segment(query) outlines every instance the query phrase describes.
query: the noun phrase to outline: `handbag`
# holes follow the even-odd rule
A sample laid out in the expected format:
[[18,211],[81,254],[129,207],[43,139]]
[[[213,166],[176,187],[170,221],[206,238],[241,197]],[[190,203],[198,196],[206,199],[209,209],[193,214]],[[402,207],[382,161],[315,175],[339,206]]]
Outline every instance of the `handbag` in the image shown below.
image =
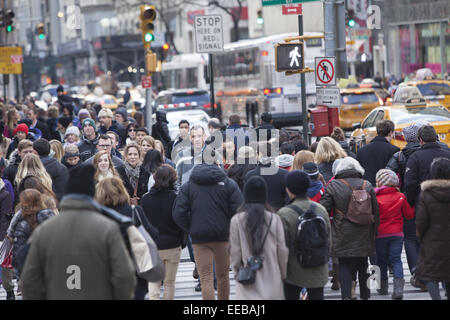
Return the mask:
[[7,257],[13,245],[12,244],[10,240],[6,237],[5,238],[1,244],[0,247],[0,262],[3,262]]
[[13,269],[12,262],[13,248],[11,247],[8,254],[4,260],[2,262],[0,266],[3,268],[9,269]]
[[152,238],[145,228],[142,220],[146,217],[142,217],[136,207],[132,205],[132,218],[134,226],[129,227],[127,231],[138,275],[143,279],[149,282],[155,282],[163,280],[165,276],[165,269],[164,264],[159,255],[157,246]]
[[131,198],[130,199],[130,204],[133,206],[137,206],[139,203],[140,198],[138,197],[137,196],[137,191],[139,182],[138,180],[134,189],[133,197]]
[[267,230],[260,248],[256,251],[257,255],[248,257],[246,266],[240,266],[236,280],[240,283],[244,285],[248,285],[254,283],[256,279],[256,271],[262,268],[264,258],[258,255],[260,252],[264,246],[265,241],[269,232],[272,221],[273,215],[271,215],[270,221]]

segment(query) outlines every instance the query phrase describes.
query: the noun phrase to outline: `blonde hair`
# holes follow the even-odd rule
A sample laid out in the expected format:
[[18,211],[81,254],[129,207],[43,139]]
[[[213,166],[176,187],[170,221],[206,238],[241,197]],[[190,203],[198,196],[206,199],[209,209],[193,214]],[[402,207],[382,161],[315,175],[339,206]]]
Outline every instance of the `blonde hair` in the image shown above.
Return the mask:
[[51,140],[49,142],[51,149],[54,153],[53,159],[54,158],[60,162],[61,162],[62,158],[63,158],[64,152],[63,146],[61,142],[57,140]]
[[33,154],[27,154],[22,160],[18,168],[17,174],[14,181],[17,187],[25,177],[30,176],[34,176],[39,179],[42,184],[49,190],[52,190],[52,179],[47,172],[40,159],[37,155]]
[[342,149],[341,145],[332,138],[328,137],[323,137],[319,142],[315,154],[315,162],[318,164],[323,163],[327,163],[335,161],[335,160],[347,157],[346,152]]
[[140,146],[140,145],[135,142],[131,142],[127,144],[124,149],[124,155],[126,159],[128,154],[130,148],[136,148],[138,152],[139,160],[142,156],[142,150]]
[[130,197],[120,177],[115,176],[113,177],[108,177],[99,182],[96,187],[95,199],[101,204],[108,207],[115,207],[119,205],[129,204],[130,200]]
[[164,161],[165,159],[165,151],[163,143],[159,140],[155,140],[155,148],[153,148],[160,152],[163,158]]
[[144,141],[151,145],[154,150],[155,148],[155,139],[151,136],[147,135],[149,136],[144,136],[141,141],[140,144],[141,148],[142,146],[142,144]]
[[306,150],[302,150],[298,152],[297,153],[294,158],[293,163],[291,170],[291,171],[296,170],[303,170],[303,167],[304,163],[310,162],[314,162],[314,160],[315,156],[313,152]]
[[109,169],[112,173],[113,175],[117,175],[117,173],[114,167],[111,156],[110,155],[107,151],[103,150],[102,150],[95,154],[95,155],[93,159],[93,166],[95,167],[96,171],[94,177],[95,181],[98,182],[99,174],[100,176],[100,171],[98,168],[98,163],[100,162],[100,158],[104,155],[107,155],[108,157],[109,165]]

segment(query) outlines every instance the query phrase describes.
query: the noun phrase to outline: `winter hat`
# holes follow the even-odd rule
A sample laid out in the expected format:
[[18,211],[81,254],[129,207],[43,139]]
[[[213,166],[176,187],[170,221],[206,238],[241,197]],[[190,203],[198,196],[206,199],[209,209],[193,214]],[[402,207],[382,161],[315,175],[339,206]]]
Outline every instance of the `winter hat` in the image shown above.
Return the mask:
[[78,128],[79,127],[72,126],[68,128],[67,129],[65,135],[66,136],[70,134],[74,134],[75,135],[78,137],[80,137],[80,132]]
[[258,176],[252,176],[247,182],[244,187],[244,195],[246,203],[266,203],[268,196],[268,190],[267,185],[265,181],[262,177]]
[[440,179],[449,180],[450,178],[450,159],[444,158],[435,158],[431,164],[431,168],[430,172],[433,179]]
[[378,186],[386,186],[397,187],[399,184],[399,180],[397,174],[391,170],[387,169],[382,169],[377,172],[376,177],[376,181]]
[[117,114],[121,115],[124,120],[126,121],[128,117],[127,110],[123,108],[119,108],[118,110],[117,108],[116,114]]
[[56,91],[59,92],[64,92],[64,87],[61,85],[58,86]]
[[289,172],[285,179],[285,184],[288,190],[292,193],[298,196],[303,195],[305,195],[309,187],[310,183],[310,179],[308,175],[308,174],[303,171],[299,170],[296,170]]
[[58,119],[58,123],[59,123],[65,128],[66,128],[71,124],[72,120],[70,117],[61,117]]
[[283,168],[287,168],[292,166],[294,158],[295,157],[289,154],[284,154],[279,156],[278,156],[275,161],[275,163],[279,166]]
[[69,178],[67,181],[65,188],[65,194],[84,194],[89,196],[94,197],[95,193],[95,179],[94,181],[95,170],[94,166],[84,163],[76,167],[71,171],[70,170]]
[[27,125],[23,123],[19,124],[14,130],[13,133],[15,136],[18,131],[24,132],[27,136],[28,135],[29,130]]
[[82,123],[82,127],[84,128],[84,126],[88,124],[92,126],[96,132],[96,125],[94,120],[90,118],[85,118],[87,119],[84,119]]
[[89,117],[91,116],[88,110],[86,109],[80,109],[80,111],[78,113],[78,117],[82,116],[83,115],[87,115]]
[[112,111],[110,109],[104,108],[103,109],[102,108],[98,114],[98,118],[103,117],[107,117],[112,118],[114,117]]
[[263,122],[268,123],[272,120],[272,116],[271,113],[265,112],[261,114],[261,119]]
[[315,180],[318,178],[319,172],[317,164],[316,164],[312,162],[308,162],[303,164],[303,170],[306,174],[307,173],[310,178],[310,179]]

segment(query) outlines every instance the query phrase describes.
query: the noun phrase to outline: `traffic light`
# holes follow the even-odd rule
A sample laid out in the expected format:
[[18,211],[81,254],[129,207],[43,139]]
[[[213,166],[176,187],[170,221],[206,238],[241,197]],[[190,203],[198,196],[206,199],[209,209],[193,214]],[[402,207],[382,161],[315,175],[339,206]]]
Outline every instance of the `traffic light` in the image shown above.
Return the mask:
[[45,39],[45,25],[43,23],[39,23],[37,26],[37,32],[39,39]]
[[257,12],[257,21],[256,19],[257,24],[262,25],[264,22],[264,20],[262,16],[262,9],[259,9]]
[[13,18],[15,17],[15,13],[10,9],[6,10],[6,12],[5,13],[4,9],[0,9],[0,28],[1,28],[5,27],[8,34],[14,30],[14,23]]
[[143,5],[141,6],[140,7],[141,13],[140,18],[141,22],[142,38],[142,43],[143,41],[145,47],[149,47],[151,42],[155,40],[155,37],[153,33],[154,31],[154,26],[153,21],[156,17],[156,11],[155,6],[151,5]]
[[354,28],[356,24],[356,22],[354,18],[355,16],[354,10],[353,9],[349,9],[346,13],[346,25],[351,28]]

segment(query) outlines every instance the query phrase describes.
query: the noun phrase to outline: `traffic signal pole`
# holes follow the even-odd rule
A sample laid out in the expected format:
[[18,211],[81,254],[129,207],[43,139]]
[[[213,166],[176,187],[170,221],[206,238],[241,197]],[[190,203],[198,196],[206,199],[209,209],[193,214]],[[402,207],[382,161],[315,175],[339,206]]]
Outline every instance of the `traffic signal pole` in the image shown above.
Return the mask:
[[[301,90],[302,112],[302,119],[303,135],[303,139],[305,143],[309,146],[309,138],[308,113],[306,103],[306,90],[305,85],[306,87],[305,74],[303,73],[300,74],[301,86]],[[299,37],[303,36],[303,17],[302,15],[298,15],[298,19]]]
[[210,101],[211,107],[213,112],[215,112],[214,105],[215,107],[215,99],[214,84],[214,80],[213,61],[213,54],[211,53],[209,53],[208,57],[209,62],[210,80]]

